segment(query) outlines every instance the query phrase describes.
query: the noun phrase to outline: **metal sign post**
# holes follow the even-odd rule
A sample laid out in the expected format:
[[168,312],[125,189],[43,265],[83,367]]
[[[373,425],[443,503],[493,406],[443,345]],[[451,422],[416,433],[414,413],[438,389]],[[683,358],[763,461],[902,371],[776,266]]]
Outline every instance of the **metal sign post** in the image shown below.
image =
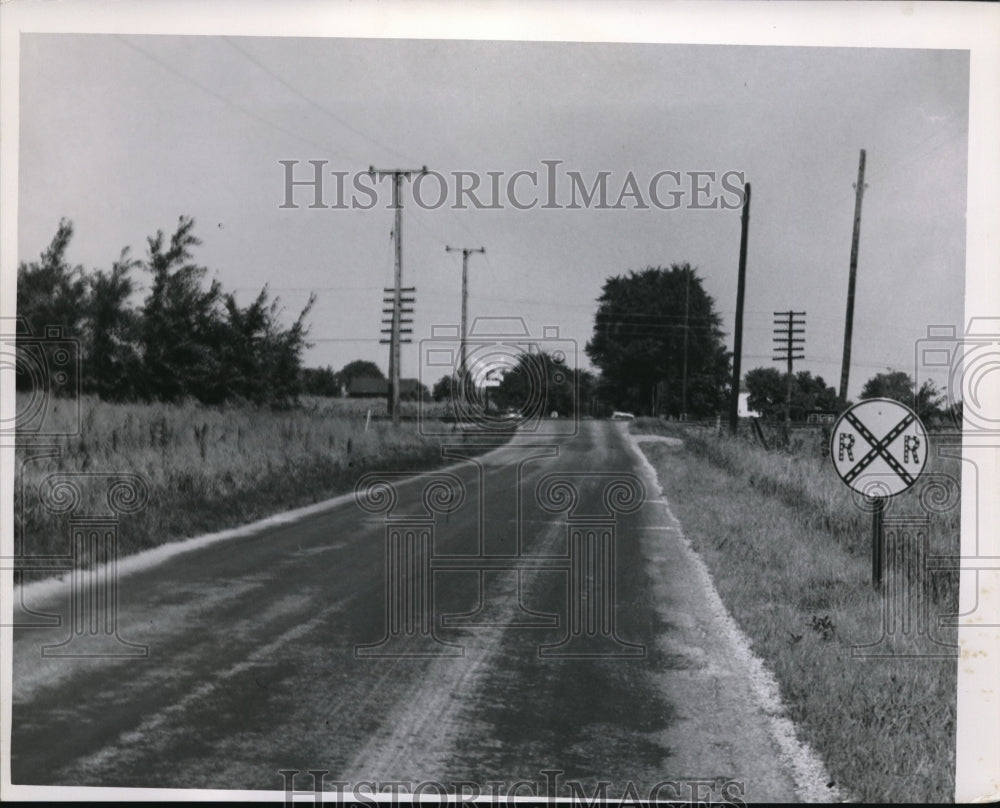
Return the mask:
[[830,455],[839,476],[853,490],[867,497],[872,507],[872,585],[881,590],[884,565],[882,538],[883,515],[889,499],[911,487],[923,471],[928,455],[927,433],[916,414],[903,404],[891,399],[878,398],[865,400],[845,411],[836,422],[831,433]]
[[888,498],[884,497],[871,497],[870,501],[872,506],[872,584],[877,590],[882,588],[882,572],[884,561],[883,516]]

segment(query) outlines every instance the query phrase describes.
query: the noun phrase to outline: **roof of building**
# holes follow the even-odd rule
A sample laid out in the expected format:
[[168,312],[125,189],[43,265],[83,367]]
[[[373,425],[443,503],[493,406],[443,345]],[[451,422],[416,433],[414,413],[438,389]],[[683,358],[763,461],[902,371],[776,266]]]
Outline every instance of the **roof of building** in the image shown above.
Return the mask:
[[388,380],[374,377],[360,376],[350,380],[347,390],[348,395],[385,395],[388,391]]
[[[370,395],[375,396],[388,394],[388,379],[362,376],[353,378],[347,388],[348,395]],[[413,378],[402,378],[400,382],[400,395],[414,394],[420,392],[422,387],[419,379]]]

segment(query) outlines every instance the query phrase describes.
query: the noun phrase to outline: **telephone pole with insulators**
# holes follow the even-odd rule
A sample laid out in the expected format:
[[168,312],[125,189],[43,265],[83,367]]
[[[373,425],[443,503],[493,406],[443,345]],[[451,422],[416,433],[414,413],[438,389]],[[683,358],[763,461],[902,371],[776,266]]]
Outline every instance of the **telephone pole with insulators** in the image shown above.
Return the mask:
[[794,379],[793,374],[793,361],[804,359],[804,355],[800,352],[804,350],[805,317],[806,312],[796,312],[790,310],[786,312],[774,312],[774,335],[775,350],[783,354],[773,357],[774,361],[787,361],[785,415],[785,426],[787,431],[790,425],[790,419],[791,399]]
[[[384,287],[383,303],[386,307],[382,309],[383,315],[389,315],[388,319],[383,318],[381,333],[390,337],[380,339],[380,344],[390,344],[390,388],[388,392],[387,408],[391,415],[394,405],[397,412],[399,408],[399,367],[398,352],[393,363],[392,340],[395,333],[398,345],[411,343],[413,306],[415,302],[415,287],[403,287],[399,292],[397,301],[397,289],[393,287]],[[393,390],[397,391],[394,398]]]
[[392,206],[395,210],[394,241],[395,246],[394,275],[394,283],[392,289],[392,307],[389,334],[390,355],[389,360],[389,388],[387,394],[387,412],[395,425],[399,423],[400,351],[400,331],[403,301],[402,274],[402,203],[400,191],[401,182],[403,178],[409,179],[413,174],[427,174],[427,166],[420,169],[377,169],[370,167],[368,173],[380,180],[386,177],[393,177]]
[[466,350],[467,338],[467,314],[468,292],[468,259],[470,254],[477,253],[485,253],[485,247],[471,248],[446,246],[446,252],[462,252],[462,281],[460,350],[459,367],[459,380],[461,401],[464,403],[466,399],[467,383],[466,377],[467,373],[467,354]]

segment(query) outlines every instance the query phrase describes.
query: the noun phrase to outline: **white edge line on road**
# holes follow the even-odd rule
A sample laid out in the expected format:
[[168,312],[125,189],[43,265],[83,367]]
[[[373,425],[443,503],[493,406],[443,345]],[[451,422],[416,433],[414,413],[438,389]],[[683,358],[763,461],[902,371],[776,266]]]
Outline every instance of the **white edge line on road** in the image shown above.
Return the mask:
[[707,604],[719,623],[738,660],[747,673],[751,689],[760,708],[767,716],[770,732],[782,755],[790,765],[798,796],[804,802],[833,802],[846,801],[845,796],[835,787],[826,787],[830,780],[823,761],[806,742],[799,738],[794,724],[787,716],[787,710],[782,700],[778,683],[764,663],[752,650],[750,642],[733,618],[719,595],[707,565],[686,536],[679,521],[670,510],[656,471],[639,446],[640,441],[625,429],[627,442],[652,490],[657,492],[676,527],[683,548],[690,555],[696,574],[700,577]]
[[[221,531],[169,542],[124,558],[117,561],[117,579],[151,568],[167,560],[182,554],[198,550],[213,544],[232,539],[245,538],[274,527],[293,523],[302,519],[334,509],[353,501],[355,494],[351,491],[314,504],[274,514],[254,522]],[[14,603],[19,602],[22,597],[45,598],[56,594],[70,587],[69,577],[53,577],[23,585],[15,585],[13,589]],[[466,462],[460,461],[446,466],[415,472],[410,476],[398,478],[400,484],[409,484],[428,475],[453,471],[467,466]],[[477,456],[477,461],[486,458],[509,444],[504,444]],[[103,564],[90,569],[88,573],[95,574],[111,565]]]

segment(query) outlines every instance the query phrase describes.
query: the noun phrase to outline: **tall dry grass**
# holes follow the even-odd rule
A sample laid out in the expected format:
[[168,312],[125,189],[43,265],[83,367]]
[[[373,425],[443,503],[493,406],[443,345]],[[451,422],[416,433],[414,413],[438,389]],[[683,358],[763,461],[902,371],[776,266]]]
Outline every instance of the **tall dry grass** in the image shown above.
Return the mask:
[[[314,502],[350,489],[361,472],[372,469],[395,470],[426,467],[440,462],[440,441],[419,436],[416,421],[405,421],[396,426],[381,418],[385,404],[314,399],[295,410],[277,411],[249,406],[208,407],[192,402],[181,404],[116,404],[85,396],[78,401],[57,400],[48,420],[49,431],[73,432],[79,405],[79,435],[36,441],[52,448],[22,447],[17,452],[15,491],[15,530],[20,551],[32,555],[68,553],[67,517],[53,513],[41,497],[40,484],[54,472],[71,473],[84,494],[83,508],[101,509],[108,478],[99,475],[130,473],[141,477],[149,494],[147,504],[136,513],[121,517],[120,552],[126,554],[166,542],[251,521],[278,511]],[[366,429],[367,410],[379,406]]]

